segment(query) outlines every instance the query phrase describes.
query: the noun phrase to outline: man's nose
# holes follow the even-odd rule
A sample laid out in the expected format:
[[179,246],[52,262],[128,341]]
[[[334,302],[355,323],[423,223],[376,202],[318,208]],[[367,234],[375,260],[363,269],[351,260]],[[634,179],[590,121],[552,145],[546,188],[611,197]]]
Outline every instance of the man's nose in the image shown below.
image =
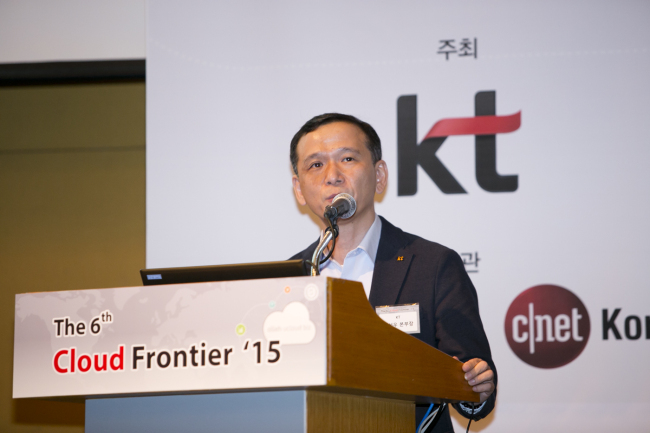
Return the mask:
[[326,166],[326,176],[325,180],[328,185],[340,185],[343,181],[343,177],[341,172],[336,164],[331,163]]

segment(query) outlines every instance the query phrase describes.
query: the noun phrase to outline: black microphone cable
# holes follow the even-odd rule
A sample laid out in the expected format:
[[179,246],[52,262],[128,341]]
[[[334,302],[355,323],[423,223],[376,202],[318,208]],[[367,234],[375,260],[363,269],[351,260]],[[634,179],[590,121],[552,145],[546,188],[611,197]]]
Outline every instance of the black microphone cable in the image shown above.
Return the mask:
[[[472,418],[470,418],[467,426],[466,433],[470,432],[469,431],[470,426],[472,421]],[[476,404],[472,403],[472,416],[474,415],[476,406],[474,405]]]

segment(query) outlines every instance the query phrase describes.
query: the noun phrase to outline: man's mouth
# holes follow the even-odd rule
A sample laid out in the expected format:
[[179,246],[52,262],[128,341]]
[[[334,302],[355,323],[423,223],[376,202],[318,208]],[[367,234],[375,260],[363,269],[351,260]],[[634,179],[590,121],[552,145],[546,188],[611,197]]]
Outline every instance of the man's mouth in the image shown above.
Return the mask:
[[326,197],[325,201],[330,204],[337,195],[344,193],[351,195],[349,196],[353,196],[354,195],[350,192],[344,191],[339,191],[337,192],[332,194]]

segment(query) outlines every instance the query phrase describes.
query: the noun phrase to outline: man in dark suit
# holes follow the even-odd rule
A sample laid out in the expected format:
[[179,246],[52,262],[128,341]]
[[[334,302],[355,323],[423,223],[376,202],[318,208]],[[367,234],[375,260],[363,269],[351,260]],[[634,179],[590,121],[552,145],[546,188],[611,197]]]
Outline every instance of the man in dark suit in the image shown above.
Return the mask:
[[[301,205],[306,205],[320,219],[321,229],[328,227],[323,215],[326,207],[338,193],[352,194],[357,203],[356,213],[351,218],[339,221],[339,235],[330,259],[321,265],[321,274],[361,281],[373,307],[391,305],[419,303],[420,331],[413,336],[464,362],[462,366],[467,381],[481,397],[481,405],[477,407],[462,404],[454,406],[465,417],[478,420],[486,416],[494,407],[496,396],[496,371],[479,314],[476,292],[457,253],[441,245],[404,232],[375,214],[374,197],[385,190],[388,178],[386,163],[381,158],[381,146],[379,138],[371,126],[351,116],[331,112],[311,119],[296,134],[291,143],[291,160],[294,172],[292,180],[296,198]],[[446,411],[435,427],[434,432],[453,431],[449,415]],[[311,259],[317,242],[292,258]],[[425,408],[418,408],[417,415],[422,419]]]

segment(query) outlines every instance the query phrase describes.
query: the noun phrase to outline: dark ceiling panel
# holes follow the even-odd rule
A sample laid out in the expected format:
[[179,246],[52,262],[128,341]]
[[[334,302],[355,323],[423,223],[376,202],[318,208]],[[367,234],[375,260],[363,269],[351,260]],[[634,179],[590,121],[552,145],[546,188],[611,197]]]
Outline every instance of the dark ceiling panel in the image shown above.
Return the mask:
[[26,63],[16,63],[0,64],[0,86],[52,84],[90,83],[103,82],[145,81],[146,64],[144,59],[132,60],[88,61],[62,62]]

